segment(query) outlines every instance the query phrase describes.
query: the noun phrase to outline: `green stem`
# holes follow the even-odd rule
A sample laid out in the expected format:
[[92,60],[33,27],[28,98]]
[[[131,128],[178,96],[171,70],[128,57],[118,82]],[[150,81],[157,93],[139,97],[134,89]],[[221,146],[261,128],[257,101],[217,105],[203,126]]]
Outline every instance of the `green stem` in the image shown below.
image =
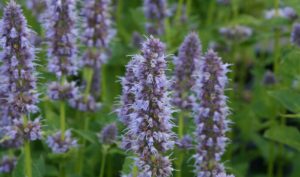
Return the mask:
[[135,165],[134,164],[132,171],[132,177],[137,177],[138,173],[138,167]]
[[205,25],[210,26],[212,23],[215,10],[216,4],[215,0],[211,0],[209,7],[207,20],[207,24]]
[[187,17],[191,16],[190,15],[192,6],[192,0],[187,0],[187,11],[186,9]]
[[31,153],[30,146],[30,142],[26,140],[24,145],[25,159],[25,169],[26,167],[25,172],[27,177],[32,177],[32,166]]
[[274,142],[270,142],[269,145],[270,146],[269,149],[269,155],[268,170],[268,177],[275,177],[273,176],[274,166],[274,148],[275,144]]
[[66,102],[62,101],[60,103],[60,119],[61,133],[61,139],[64,139],[64,134],[66,125],[65,124],[66,121],[65,118],[66,120],[65,115],[65,103]]
[[85,70],[86,80],[87,84],[86,85],[84,96],[84,100],[87,101],[89,94],[90,94],[92,82],[94,71],[92,68],[86,68]]
[[184,112],[181,111],[178,116],[178,137],[181,139],[183,137],[184,133]]
[[178,4],[177,11],[176,12],[175,19],[177,24],[180,24],[180,21],[182,13],[183,1],[185,0],[177,0],[179,1]]
[[62,162],[61,161],[59,166],[60,170],[60,177],[65,177],[66,176],[65,171],[65,166],[64,168],[65,163],[63,161]]
[[182,163],[184,156],[183,152],[179,152],[177,161],[175,162],[177,162],[177,166],[176,177],[181,177],[182,175]]
[[233,14],[233,19],[236,20],[238,16],[239,7],[238,0],[233,0],[232,6]]
[[101,75],[101,89],[102,95],[101,93],[102,101],[103,103],[107,103],[108,99],[108,96],[106,90],[107,92],[106,88],[107,90],[106,83],[106,65],[102,65],[101,70],[102,74]]
[[106,162],[107,149],[108,148],[104,147],[102,152],[102,156],[101,165],[100,173],[99,177],[104,177],[105,162]]

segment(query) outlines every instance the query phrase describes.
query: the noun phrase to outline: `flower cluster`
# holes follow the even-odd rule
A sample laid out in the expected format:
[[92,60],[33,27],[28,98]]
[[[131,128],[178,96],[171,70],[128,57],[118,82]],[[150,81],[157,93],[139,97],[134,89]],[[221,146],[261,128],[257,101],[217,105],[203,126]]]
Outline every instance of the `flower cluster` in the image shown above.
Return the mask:
[[216,0],[218,4],[225,5],[229,5],[231,2],[231,0]]
[[188,149],[191,149],[193,146],[193,140],[191,136],[187,135],[184,136],[184,137],[176,142],[176,145],[181,149],[186,149],[184,150]]
[[79,91],[77,86],[76,88],[75,82],[69,82],[71,83],[65,82],[62,86],[60,83],[56,82],[53,82],[49,84],[48,89],[48,96],[53,100],[68,100],[74,98],[78,95]]
[[0,89],[3,101],[6,102],[2,108],[2,114],[12,119],[20,118],[22,114],[36,113],[39,109],[36,105],[38,102],[38,95],[36,92],[36,76],[34,60],[35,58],[35,50],[29,40],[30,29],[28,29],[26,20],[22,13],[22,8],[13,1],[11,1],[4,10],[3,19],[1,20],[0,35],[2,48],[1,55],[1,60],[2,64],[0,70],[2,76],[1,79],[1,87]]
[[39,19],[37,20],[42,20],[40,19],[42,14],[43,14],[46,9],[46,4],[47,6],[46,0],[27,0],[26,3],[27,8],[30,9],[34,16],[35,16]]
[[171,130],[173,126],[171,122],[172,116],[171,118],[172,109],[170,103],[168,90],[169,82],[166,77],[165,72],[167,66],[165,59],[165,46],[157,39],[151,37],[143,43],[142,54],[134,56],[134,60],[139,60],[139,63],[134,71],[136,73],[137,81],[132,88],[134,92],[134,101],[131,105],[132,112],[128,114],[130,118],[129,133],[132,135],[131,148],[137,155],[139,157],[136,163],[139,169],[139,177],[146,177],[157,176],[165,177],[170,176],[172,172],[172,168],[170,160],[168,156],[165,156],[165,152],[173,148],[174,144],[173,138],[174,135]]
[[271,19],[277,16],[280,17],[291,20],[296,20],[298,17],[298,15],[296,11],[291,7],[285,7],[278,9],[277,13],[275,9],[272,9],[265,12],[265,18],[267,19]]
[[79,94],[69,100],[69,102],[70,106],[81,111],[86,112],[94,112],[98,110],[101,106],[101,104],[96,102],[95,98],[94,97],[90,95],[86,96],[83,94]]
[[118,132],[117,126],[114,124],[110,124],[108,125],[107,125],[103,128],[101,132],[98,136],[99,136],[100,142],[106,145],[110,145],[114,143],[115,142],[117,138]]
[[195,122],[197,126],[195,134],[196,136],[196,142],[198,142],[195,158],[196,163],[195,163],[197,175],[199,177],[212,177],[225,171],[223,165],[220,161],[225,149],[228,139],[225,135],[229,129],[228,127],[229,121],[227,117],[229,110],[226,104],[227,97],[224,94],[224,90],[227,83],[227,78],[226,74],[228,71],[228,65],[223,63],[221,60],[213,50],[209,50],[200,62],[200,67],[195,88],[195,92],[197,93],[197,97],[200,101],[200,104],[195,104],[194,108],[195,116]]
[[73,148],[77,147],[78,146],[77,141],[78,140],[72,139],[71,135],[71,131],[69,130],[67,130],[64,135],[63,137],[61,133],[62,132],[58,132],[53,135],[49,136],[48,137],[46,142],[49,148],[50,147],[52,151],[53,152],[58,154],[63,153],[64,153],[68,151]]
[[179,50],[178,57],[174,58],[175,71],[172,85],[173,95],[172,103],[176,106],[181,109],[186,110],[192,109],[193,101],[194,103],[194,98],[191,93],[191,89],[195,83],[195,77],[194,79],[195,72],[198,68],[201,52],[201,44],[197,34],[195,33],[190,33],[185,39]]
[[75,45],[76,43],[75,12],[75,0],[48,0],[47,3],[47,9],[45,13],[45,22],[46,35],[49,47],[48,54],[49,61],[48,66],[49,71],[55,74],[59,78],[65,75],[67,76],[76,74],[77,69],[76,54],[77,49]]
[[217,177],[234,177],[234,175],[228,175],[225,173],[221,173],[216,176]]
[[297,23],[293,26],[293,30],[291,34],[291,42],[299,47],[300,47],[300,24],[298,23]]
[[4,156],[0,162],[0,174],[3,173],[11,173],[15,167],[17,163],[17,159],[14,157],[12,157]]
[[88,47],[83,56],[82,62],[84,66],[88,66],[93,68],[95,67],[100,68],[102,64],[106,62],[107,56],[106,51],[111,40],[115,34],[115,30],[112,29],[112,24],[110,12],[109,7],[111,0],[85,0],[83,9],[82,14],[84,17],[84,25],[83,27],[84,31],[82,39],[83,44]]
[[235,40],[242,41],[247,39],[252,36],[253,31],[252,30],[252,29],[246,26],[236,25],[238,26],[228,27],[222,27],[219,31],[220,34],[229,40]]
[[161,35],[163,34],[165,29],[164,27],[164,23],[167,16],[167,1],[165,0],[144,0],[144,12],[146,17],[148,21],[146,24],[146,30],[148,34],[157,35]]

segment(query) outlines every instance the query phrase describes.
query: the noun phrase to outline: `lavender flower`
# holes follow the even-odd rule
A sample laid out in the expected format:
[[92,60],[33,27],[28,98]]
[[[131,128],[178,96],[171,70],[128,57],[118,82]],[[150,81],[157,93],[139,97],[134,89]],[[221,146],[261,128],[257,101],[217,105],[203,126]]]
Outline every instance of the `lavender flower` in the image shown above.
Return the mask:
[[144,12],[146,17],[148,21],[146,24],[146,30],[148,34],[157,35],[161,35],[163,34],[165,29],[164,24],[164,22],[167,16],[167,1],[165,0],[144,0]]
[[132,38],[132,42],[133,46],[137,48],[141,48],[142,46],[143,38],[141,34],[135,31],[134,33],[133,31]]
[[271,86],[275,84],[276,84],[277,81],[275,76],[273,72],[268,70],[268,71],[265,72],[263,79],[263,84],[267,86]]
[[277,16],[280,17],[290,20],[296,20],[298,17],[298,15],[296,11],[291,7],[285,7],[278,9],[277,14],[275,9],[273,9],[269,10],[265,12],[265,18],[267,19],[271,19]]
[[291,34],[291,42],[299,47],[300,47],[300,24],[298,23],[297,23],[293,26],[293,30]]
[[187,110],[191,109],[194,101],[194,97],[191,93],[191,88],[194,86],[195,82],[194,76],[198,66],[201,53],[201,44],[197,34],[195,33],[191,33],[186,37],[179,50],[178,57],[174,58],[175,71],[173,81],[172,89],[174,93],[173,96],[172,103],[180,109]]
[[3,173],[11,173],[15,167],[17,162],[17,159],[14,157],[12,157],[4,156],[0,162],[0,174]]
[[46,35],[48,42],[49,47],[48,54],[49,61],[48,66],[49,71],[55,74],[59,79],[64,75],[68,76],[76,74],[77,69],[76,62],[76,52],[77,50],[75,45],[76,41],[75,14],[76,11],[75,6],[75,0],[49,0],[47,6],[48,8],[45,14],[45,22]]
[[101,104],[96,102],[95,98],[94,97],[90,95],[86,96],[82,94],[79,94],[69,100],[69,104],[74,108],[84,112],[94,112],[98,110],[101,106]]
[[44,12],[46,8],[47,2],[46,4],[46,0],[27,0],[26,3],[27,8],[30,9],[34,16],[35,16],[39,19],[37,20],[41,20],[41,16]]
[[213,177],[225,171],[223,165],[220,161],[225,149],[228,139],[225,135],[229,128],[228,129],[229,120],[226,119],[229,112],[226,102],[227,98],[224,94],[224,90],[227,83],[227,76],[226,76],[228,64],[224,64],[213,50],[209,50],[201,61],[195,91],[197,94],[201,104],[195,104],[194,108],[195,110],[195,122],[197,126],[196,133],[196,141],[198,144],[195,157],[196,163],[195,163],[197,175],[199,177]]
[[134,56],[134,60],[140,60],[135,71],[137,74],[138,82],[134,84],[133,88],[135,97],[134,102],[131,106],[133,111],[129,113],[130,120],[129,131],[133,136],[131,148],[137,155],[139,157],[136,163],[139,169],[139,177],[149,177],[153,176],[162,177],[166,177],[171,175],[172,169],[171,163],[169,157],[164,155],[166,151],[172,149],[174,145],[173,137],[174,135],[171,130],[173,126],[171,122],[172,116],[171,118],[172,109],[169,102],[169,94],[167,91],[169,84],[165,74],[166,67],[165,54],[164,55],[165,48],[164,44],[157,39],[150,37],[147,41],[143,43],[142,51],[142,55],[138,55]]
[[231,0],[216,0],[218,4],[225,5],[229,5],[231,2]]
[[1,20],[0,37],[2,47],[1,58],[2,65],[0,71],[2,76],[0,86],[0,90],[3,95],[3,101],[5,101],[5,106],[1,109],[4,115],[10,118],[19,118],[23,114],[35,113],[39,110],[36,105],[38,101],[38,95],[36,92],[36,80],[34,58],[35,60],[35,50],[29,40],[30,29],[28,29],[26,20],[22,13],[21,7],[13,1],[11,1],[4,10],[3,19]]
[[191,149],[193,146],[193,140],[189,135],[185,135],[182,139],[178,140],[176,144],[180,149]]
[[219,31],[220,34],[229,40],[236,40],[241,41],[246,40],[250,37],[251,37],[253,32],[252,29],[246,26],[236,25],[238,26],[228,27],[222,27]]
[[64,83],[64,85],[61,85],[61,84],[57,82],[53,82],[49,84],[48,89],[48,96],[53,100],[68,100],[76,97],[79,93],[79,91],[75,84],[75,82],[67,83],[69,82]]
[[107,51],[110,43],[115,34],[115,30],[112,29],[112,24],[110,12],[109,7],[112,0],[85,0],[83,9],[82,13],[84,17],[84,26],[85,32],[84,30],[82,41],[84,45],[88,47],[83,56],[82,62],[85,66],[94,67],[100,68],[102,64],[106,62],[107,58]]
[[61,133],[62,132],[58,132],[51,136],[48,136],[47,140],[46,142],[49,148],[55,153],[59,154],[64,153],[68,151],[73,148],[76,148],[78,145],[76,140],[71,137],[71,131],[69,130],[68,129],[65,133],[65,135],[63,139]]
[[102,129],[102,130],[100,134],[98,135],[100,139],[100,142],[106,145],[110,145],[114,143],[115,142],[117,138],[118,130],[115,124],[110,124],[106,126]]

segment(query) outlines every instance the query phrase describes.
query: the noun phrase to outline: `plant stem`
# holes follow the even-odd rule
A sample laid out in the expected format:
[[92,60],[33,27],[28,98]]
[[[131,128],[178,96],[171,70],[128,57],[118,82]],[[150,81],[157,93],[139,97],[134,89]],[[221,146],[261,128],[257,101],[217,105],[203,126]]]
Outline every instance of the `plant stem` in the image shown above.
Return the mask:
[[85,71],[86,78],[86,82],[87,82],[85,90],[84,97],[85,102],[86,102],[90,93],[91,89],[92,82],[94,71],[92,68],[86,68]]
[[214,14],[215,10],[216,4],[215,0],[211,0],[209,5],[208,16],[207,17],[207,21],[206,25],[209,26],[212,24]]
[[99,177],[104,177],[104,171],[106,159],[107,152],[107,148],[105,146],[102,151],[102,156],[101,160],[102,158],[101,163],[100,173]]
[[102,74],[101,75],[101,89],[102,95],[101,93],[102,101],[103,103],[107,103],[108,100],[106,90],[107,92],[106,87],[106,66],[104,63],[101,67]]
[[177,0],[180,1],[178,3],[177,12],[176,10],[175,20],[176,22],[175,21],[176,24],[180,24],[180,21],[182,13],[183,1],[185,0]]
[[269,150],[269,155],[268,170],[268,177],[273,177],[274,165],[274,148],[275,144],[274,142],[270,142],[269,147],[270,145]]
[[176,162],[177,162],[177,166],[176,177],[181,177],[182,175],[182,163],[184,156],[183,152],[180,152],[179,150],[178,158]]
[[65,103],[66,102],[62,101],[60,103],[60,119],[61,133],[61,139],[64,139],[65,125],[66,127],[65,123],[66,119],[65,121]]
[[61,164],[59,166],[60,170],[60,177],[65,177],[66,176],[65,173],[65,166],[64,168],[65,163],[63,161],[59,163]]
[[30,146],[30,142],[26,140],[24,145],[25,157],[25,166],[26,170],[25,168],[26,176],[28,177],[32,177],[32,166],[31,153]]
[[189,17],[190,16],[192,4],[192,0],[187,0],[187,11],[186,9],[187,17]]
[[138,173],[138,167],[135,165],[134,164],[132,171],[132,177],[137,177]]
[[181,139],[183,137],[184,133],[184,113],[185,112],[181,111],[178,116],[178,137]]
[[[31,156],[30,141],[26,140],[24,144],[25,162],[24,160],[25,166],[25,173],[27,177],[32,177],[32,161]],[[26,127],[27,121],[28,123],[27,117],[26,115],[23,115],[23,120]]]

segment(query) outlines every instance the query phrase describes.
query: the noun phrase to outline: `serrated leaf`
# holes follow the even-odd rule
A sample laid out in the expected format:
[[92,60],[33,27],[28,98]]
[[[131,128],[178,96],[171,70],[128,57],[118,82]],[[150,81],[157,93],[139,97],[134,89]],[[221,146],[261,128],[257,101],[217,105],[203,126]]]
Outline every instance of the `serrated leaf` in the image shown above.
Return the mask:
[[125,174],[130,174],[132,172],[132,168],[134,164],[134,160],[133,157],[126,157],[124,163],[123,162],[122,172],[120,173]]
[[293,90],[286,89],[284,90],[280,90],[269,92],[269,94],[275,98],[277,100],[287,109],[295,113],[296,113],[300,112],[300,101],[299,103],[300,97],[300,93],[297,92]]
[[96,139],[97,139],[94,133],[92,132],[81,130],[72,129],[72,131],[73,131],[80,136],[86,140],[94,144],[95,143],[97,143]]
[[300,151],[300,133],[297,128],[292,127],[288,126],[277,126],[279,125],[272,127],[269,129],[264,133],[264,137],[277,142],[284,144]]
[[25,175],[24,159],[24,154],[22,153],[19,157],[15,168],[12,175],[14,177],[24,177]]

